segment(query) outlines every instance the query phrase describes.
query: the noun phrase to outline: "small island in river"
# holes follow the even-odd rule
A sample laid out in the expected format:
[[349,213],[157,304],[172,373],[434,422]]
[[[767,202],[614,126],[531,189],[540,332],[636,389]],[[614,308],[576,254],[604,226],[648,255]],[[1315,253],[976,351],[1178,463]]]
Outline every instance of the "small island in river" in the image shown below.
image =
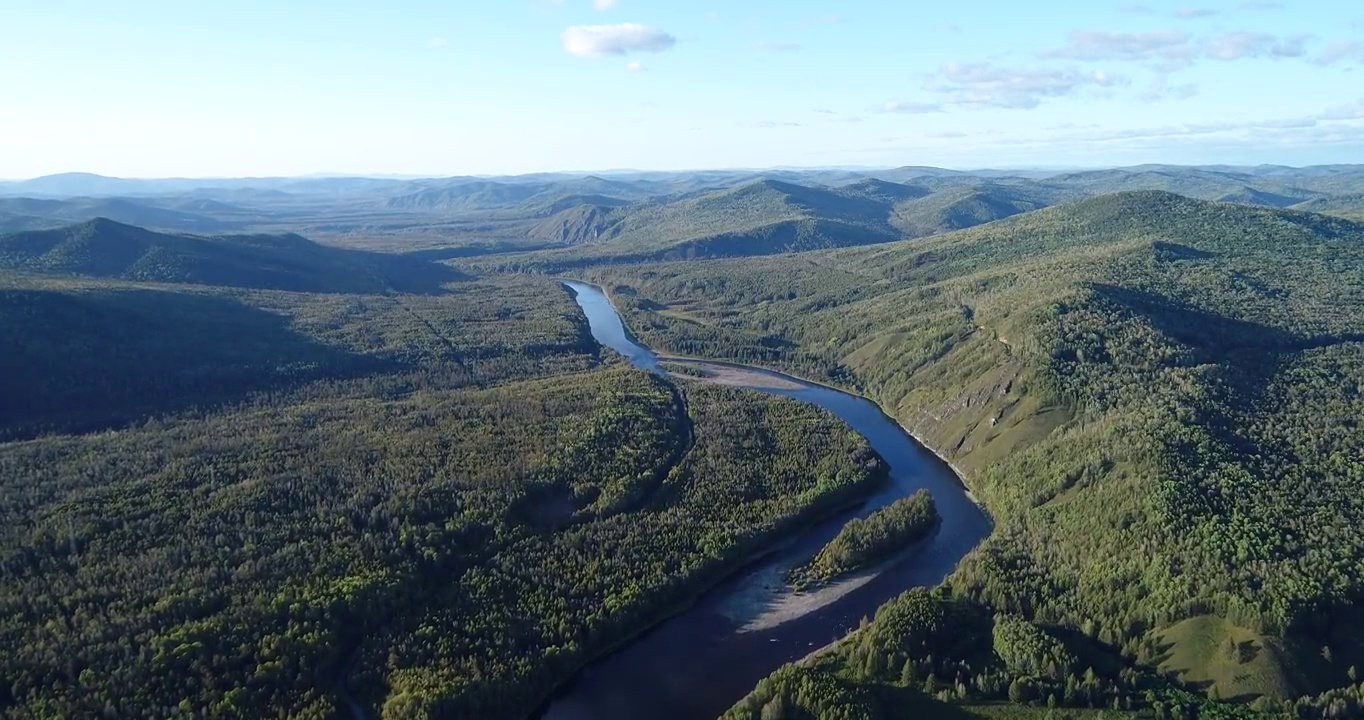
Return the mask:
[[787,574],[787,580],[798,590],[809,590],[887,558],[926,537],[941,521],[932,497],[926,490],[920,490],[914,495],[898,499],[863,519],[854,518],[807,563],[794,568]]

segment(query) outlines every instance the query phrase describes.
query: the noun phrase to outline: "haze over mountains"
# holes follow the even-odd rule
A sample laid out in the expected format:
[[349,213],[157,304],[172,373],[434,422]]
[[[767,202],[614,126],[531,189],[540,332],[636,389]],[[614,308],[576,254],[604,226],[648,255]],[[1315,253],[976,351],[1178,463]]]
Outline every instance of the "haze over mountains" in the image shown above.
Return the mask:
[[399,250],[443,248],[463,256],[558,247],[577,255],[655,258],[754,255],[881,242],[966,228],[1075,199],[1132,190],[1163,190],[1196,198],[1358,217],[1364,204],[1364,166],[1337,165],[1301,168],[1150,165],[1116,169],[1050,173],[1041,171],[957,171],[924,167],[750,171],[624,172],[605,175],[543,174],[489,178],[402,179],[355,177],[132,180],[75,173],[0,184],[0,232],[54,228],[99,217],[152,229],[199,233],[291,231],[325,242],[360,244],[376,240]]

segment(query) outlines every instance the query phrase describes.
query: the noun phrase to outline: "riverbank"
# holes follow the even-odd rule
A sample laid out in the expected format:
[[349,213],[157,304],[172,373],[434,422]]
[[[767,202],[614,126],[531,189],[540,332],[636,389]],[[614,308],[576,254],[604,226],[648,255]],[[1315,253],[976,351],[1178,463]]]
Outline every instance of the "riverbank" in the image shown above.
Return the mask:
[[[575,281],[563,283],[587,316],[593,337],[640,368],[664,375],[668,370],[659,363],[686,362],[720,374],[725,383],[814,404],[842,420],[848,428],[862,436],[886,463],[892,482],[863,503],[863,510],[787,531],[779,542],[765,545],[731,574],[708,589],[689,596],[690,604],[679,604],[677,615],[618,644],[615,653],[585,665],[543,712],[548,720],[624,720],[647,716],[661,720],[709,720],[721,714],[770,672],[841,636],[885,602],[911,587],[938,585],[989,532],[993,525],[949,466],[867,396],[763,367],[658,354],[637,342],[603,287]],[[817,552],[841,530],[845,520],[860,516],[920,490],[928,490],[945,508],[941,529],[922,544],[815,593],[793,593],[784,580],[785,571]],[[694,382],[710,382],[683,370],[682,377]],[[907,554],[918,552],[915,562],[907,562]],[[770,558],[784,551],[789,557]]]
[[[861,398],[873,404],[919,446],[931,453],[956,477],[966,495],[990,520],[993,528],[994,522],[987,507],[975,495],[965,480],[967,476],[963,470],[894,416],[888,413],[878,400],[868,395],[859,387],[842,387],[818,380],[804,377],[788,371],[759,364],[746,364],[730,361],[651,351],[659,363],[671,362],[729,368],[738,371],[756,372],[799,384],[813,385]],[[628,339],[643,347],[647,347],[630,327],[627,318],[621,313],[611,293],[605,287],[582,280],[569,281],[596,288],[607,300],[618,317]]]
[[890,568],[913,558],[930,545],[941,524],[937,523],[929,535],[913,542],[880,561],[807,590],[797,590],[787,579],[788,572],[797,565],[797,557],[785,564],[774,564],[755,577],[765,584],[762,590],[779,592],[776,602],[764,603],[757,593],[747,593],[734,596],[726,606],[730,618],[741,624],[739,632],[757,632],[773,628],[826,606],[872,581]]
[[[702,584],[680,601],[666,609],[639,630],[624,637],[586,659],[575,668],[568,679],[544,695],[534,710],[528,717],[532,719],[543,718],[554,700],[572,688],[587,668],[609,658],[655,631],[663,624],[691,610],[708,595],[724,584],[744,577],[771,558],[796,546],[804,536],[820,525],[860,508],[887,481],[884,472],[862,495],[807,518],[798,518],[792,522],[794,527],[780,528],[772,531],[779,539],[756,541],[762,547],[748,552],[733,567],[718,571],[716,577]],[[357,720],[368,720],[362,716],[357,716]]]

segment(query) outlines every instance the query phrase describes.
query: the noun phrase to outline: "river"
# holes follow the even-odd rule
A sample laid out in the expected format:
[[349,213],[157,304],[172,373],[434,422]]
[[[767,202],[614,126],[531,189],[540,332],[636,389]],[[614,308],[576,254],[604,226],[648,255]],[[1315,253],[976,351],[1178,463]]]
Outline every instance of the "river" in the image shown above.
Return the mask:
[[[817,526],[705,594],[693,607],[666,621],[618,651],[590,665],[548,705],[541,717],[545,720],[713,720],[777,668],[839,638],[886,601],[911,587],[937,585],[991,531],[990,519],[973,501],[951,469],[867,399],[783,374],[739,365],[688,361],[700,368],[718,371],[726,383],[809,402],[833,413],[865,438],[889,466],[889,483],[861,507]],[[943,521],[935,534],[911,552],[815,593],[794,595],[781,580],[786,569],[815,553],[852,517],[861,516],[922,488],[931,492]],[[637,367],[661,374],[660,357],[631,337],[608,297],[596,286],[567,280],[596,340],[627,357]]]

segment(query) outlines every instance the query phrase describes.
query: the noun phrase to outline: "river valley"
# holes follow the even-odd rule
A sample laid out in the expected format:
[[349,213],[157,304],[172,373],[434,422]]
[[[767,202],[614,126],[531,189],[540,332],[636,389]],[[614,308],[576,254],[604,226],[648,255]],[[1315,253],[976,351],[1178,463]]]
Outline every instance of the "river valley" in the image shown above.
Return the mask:
[[[694,606],[608,656],[590,665],[543,711],[544,720],[633,720],[646,717],[661,720],[713,720],[771,671],[841,637],[884,602],[910,587],[938,584],[989,532],[992,524],[948,466],[912,438],[871,400],[776,372],[727,363],[681,360],[707,373],[715,381],[809,402],[829,411],[862,435],[889,466],[889,482],[857,509],[821,523],[705,594]],[[943,521],[935,534],[908,553],[811,593],[795,594],[783,581],[786,570],[818,551],[850,518],[861,516],[922,488],[931,492]],[[586,315],[594,338],[643,369],[663,373],[662,358],[633,339],[602,288],[569,280],[565,283]]]

